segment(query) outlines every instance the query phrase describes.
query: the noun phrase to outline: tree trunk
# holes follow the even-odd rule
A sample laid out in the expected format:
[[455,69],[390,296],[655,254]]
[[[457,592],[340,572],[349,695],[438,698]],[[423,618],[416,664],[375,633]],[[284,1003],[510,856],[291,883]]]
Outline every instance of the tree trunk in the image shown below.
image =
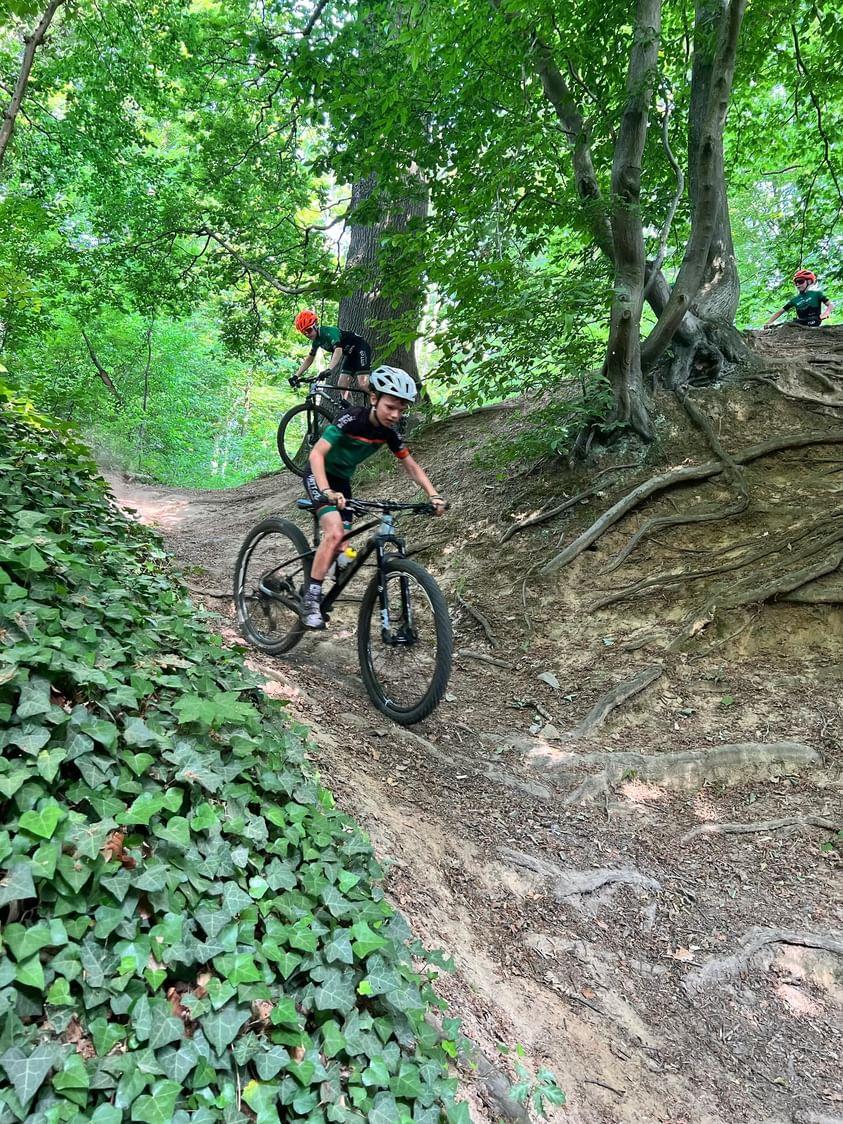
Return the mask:
[[[385,234],[406,231],[413,221],[426,218],[428,209],[428,192],[421,180],[411,172],[407,195],[402,199],[390,202],[374,223],[358,223],[351,225],[347,267],[357,279],[357,289],[349,296],[341,299],[339,311],[339,327],[361,334],[372,346],[375,365],[385,363],[404,368],[418,383],[420,377],[414,348],[423,293],[416,275],[415,263],[406,256],[400,261],[400,251],[382,244]],[[353,183],[351,209],[352,214],[374,194],[377,179],[371,175]]]
[[9,105],[5,111],[0,129],[0,165],[2,165],[26,89],[32,68],[36,50],[43,40],[47,30],[58,8],[65,0],[51,0],[47,8],[33,33],[25,39],[25,47],[18,76],[16,80]]
[[[706,109],[710,95],[717,40],[717,31],[726,14],[729,0],[697,0],[694,31],[694,41],[689,118],[688,166],[692,224],[695,219],[700,200],[699,168]],[[719,182],[717,186],[717,218],[714,226],[702,284],[693,303],[694,311],[703,319],[733,324],[738,305],[740,289],[731,231],[728,202],[723,168],[722,133],[718,141]]]
[[613,159],[611,222],[614,265],[614,283],[609,336],[604,372],[612,386],[615,399],[614,420],[620,421],[646,439],[652,439],[653,431],[646,406],[647,398],[642,379],[640,340],[640,325],[645,279],[645,252],[640,203],[641,164],[648,128],[649,114],[660,39],[661,0],[638,0],[634,37],[627,77],[627,97]]
[[[725,196],[722,138],[735,68],[737,46],[746,0],[727,0],[718,22],[715,48],[713,53],[703,120],[696,141],[696,157],[693,173],[695,179],[693,221],[683,260],[666,305],[642,348],[642,362],[645,367],[654,366],[670,344],[682,320],[694,306],[708,269],[709,256],[718,226],[721,204]],[[706,0],[701,0],[701,9],[707,13]]]

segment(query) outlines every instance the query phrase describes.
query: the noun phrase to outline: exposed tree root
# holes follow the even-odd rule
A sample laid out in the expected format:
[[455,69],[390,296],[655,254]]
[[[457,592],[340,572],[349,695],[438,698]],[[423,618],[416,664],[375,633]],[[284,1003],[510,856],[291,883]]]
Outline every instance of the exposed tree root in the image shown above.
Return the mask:
[[693,790],[713,782],[728,785],[778,776],[822,764],[819,753],[805,744],[787,741],[767,744],[754,742],[731,744],[699,750],[649,756],[631,752],[578,754],[558,750],[538,739],[519,741],[519,748],[526,749],[531,762],[546,772],[560,770],[567,772],[595,765],[602,767],[600,772],[585,779],[565,800],[566,804],[578,803],[606,795],[611,787],[628,776],[676,790]]
[[682,389],[676,395],[691,420],[704,435],[711,449],[723,464],[724,474],[737,493],[733,502],[724,507],[664,517],[656,517],[649,520],[633,534],[627,543],[605,568],[604,573],[611,573],[625,561],[640,542],[654,531],[667,527],[718,521],[736,516],[745,510],[749,501],[745,475],[732,457],[723,447],[708,420]]
[[[653,495],[676,486],[716,476],[724,471],[724,464],[720,459],[699,465],[685,466],[657,475],[640,484],[620,499],[570,544],[541,567],[541,574],[554,573],[568,565],[623,517]],[[811,445],[843,443],[843,430],[837,429],[824,432],[809,432],[776,438],[736,452],[732,458],[739,465],[788,449]]]
[[480,625],[488,641],[493,648],[498,646],[495,635],[487,618],[460,595],[458,593],[457,598],[458,604]]
[[612,711],[656,681],[664,672],[663,665],[655,665],[639,672],[634,676],[617,684],[603,695],[584,719],[565,735],[566,738],[575,740],[589,736],[604,723]]
[[701,835],[740,834],[749,834],[780,830],[792,827],[813,827],[833,832],[840,830],[842,823],[814,815],[781,818],[773,820],[750,823],[707,823],[694,828],[681,837],[680,842],[684,844]]
[[812,583],[806,583],[805,585],[778,597],[777,601],[782,601],[812,605],[835,604],[843,604],[843,584],[830,585],[816,589]]
[[187,583],[183,583],[183,587],[194,594],[210,598],[224,600],[232,600],[234,595],[229,591],[204,589]]
[[574,496],[553,508],[510,526],[505,532],[500,541],[502,545],[516,534],[533,526],[546,522],[570,509],[579,503],[592,497],[597,494],[598,490],[594,485],[597,479],[609,473],[639,467],[638,461],[625,464],[608,466],[595,474],[592,479],[592,487]]
[[[843,408],[843,395],[836,393],[831,397],[811,394],[810,392],[803,393],[783,387],[776,380],[760,375],[747,376],[747,381],[758,381],[771,386],[783,396],[789,399],[802,402],[836,409]],[[833,386],[834,391],[838,389]]]
[[557,901],[592,893],[607,885],[618,884],[630,885],[654,892],[661,891],[661,883],[633,868],[612,869],[600,868],[585,870],[566,871],[558,865],[528,854],[507,848],[501,848],[499,854],[511,864],[529,870],[553,881],[552,892]]
[[746,933],[742,939],[740,950],[733,955],[721,958],[713,958],[699,968],[688,973],[681,984],[688,994],[693,994],[705,987],[737,977],[746,969],[751,959],[766,946],[779,943],[816,949],[843,956],[843,940],[839,940],[830,935],[765,928],[754,928]]
[[593,487],[578,494],[549,510],[538,514],[520,522],[512,524],[504,533],[500,540],[501,544],[505,543],[516,534],[529,528],[551,520],[577,504],[597,494],[597,489]]
[[[797,589],[806,584],[839,568],[843,559],[843,547],[837,546],[829,554],[798,569],[789,571],[758,586],[760,575],[753,575],[752,581],[746,581],[731,591],[710,597],[699,612],[689,615],[679,633],[667,648],[674,652],[686,639],[702,630],[711,621],[718,610],[735,608],[767,601]],[[823,549],[843,537],[842,529],[835,538],[823,542],[816,550]]]
[[[621,589],[598,599],[588,607],[591,612],[615,603],[661,587],[672,589],[701,579],[735,571],[774,554],[786,552],[791,560],[811,556],[819,550],[837,541],[838,535],[827,537],[805,553],[790,554],[795,545],[816,531],[843,518],[843,508],[838,508],[819,519],[797,527],[797,533],[790,536],[771,540],[769,536],[762,536],[760,540],[763,544],[758,550],[726,563],[693,571],[673,571],[650,578],[644,578]],[[728,548],[729,552],[739,549],[744,544],[736,544]],[[757,583],[760,579],[756,576],[753,580]]]

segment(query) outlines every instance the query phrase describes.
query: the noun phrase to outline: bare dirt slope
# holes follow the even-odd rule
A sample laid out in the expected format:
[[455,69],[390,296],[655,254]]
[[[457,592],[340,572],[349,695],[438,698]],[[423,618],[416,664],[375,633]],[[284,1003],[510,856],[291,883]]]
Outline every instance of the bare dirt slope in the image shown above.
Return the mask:
[[[782,435],[814,434],[811,444],[779,451],[652,496],[555,573],[540,568],[633,487],[664,471],[718,460],[674,398],[663,399],[660,444],[645,451],[615,448],[575,476],[559,465],[479,469],[475,455],[527,425],[527,406],[517,405],[438,423],[417,437],[413,448],[453,507],[446,519],[404,525],[411,544],[441,582],[453,610],[458,654],[448,697],[431,720],[405,732],[371,710],[356,671],[352,613],[339,613],[327,634],[307,638],[285,661],[253,656],[271,691],[314,729],[314,760],[342,806],[367,829],[388,868],[388,891],[424,941],[453,955],[457,971],[440,982],[467,1035],[505,1072],[496,1044],[523,1045],[529,1067],[554,1069],[569,1098],[565,1119],[584,1122],[781,1122],[819,1124],[843,1119],[839,1028],[843,999],[843,939],[837,835],[841,823],[840,678],[843,631],[839,567],[843,525],[843,426],[830,387],[811,379],[811,350],[799,339],[777,348],[779,390],[758,381],[693,398],[730,455]],[[184,492],[111,481],[119,501],[159,528],[192,589],[223,616],[222,627],[235,642],[228,594],[236,551],[248,528],[268,513],[289,512],[300,489],[289,475],[280,474],[225,493]],[[478,1074],[466,1074],[475,1120],[499,1120],[504,1108]],[[602,491],[500,543],[510,526],[588,490],[591,481]],[[360,495],[402,494],[404,485],[387,463],[383,476],[362,481]],[[606,567],[650,518],[662,518],[615,570]],[[730,517],[711,518],[715,508],[736,509],[742,489],[748,504]],[[782,391],[824,399],[822,403],[784,398]],[[624,598],[599,609],[600,599],[624,590]],[[680,525],[673,517],[690,513],[705,519]],[[831,364],[813,365],[835,385]]]

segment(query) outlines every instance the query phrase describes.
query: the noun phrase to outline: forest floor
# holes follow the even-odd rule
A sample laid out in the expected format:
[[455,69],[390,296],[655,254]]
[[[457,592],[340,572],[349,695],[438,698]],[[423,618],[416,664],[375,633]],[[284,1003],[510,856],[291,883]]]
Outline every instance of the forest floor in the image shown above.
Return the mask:
[[[729,454],[777,437],[822,432],[828,440],[766,454],[728,471],[661,491],[630,512],[561,569],[543,574],[540,568],[632,488],[659,473],[718,459],[674,396],[659,398],[659,441],[647,449],[614,447],[574,474],[559,462],[494,468],[494,442],[512,440],[530,424],[531,404],[521,402],[432,424],[412,439],[412,448],[452,507],[447,517],[403,527],[452,605],[457,652],[448,695],[431,718],[407,731],[390,724],[371,708],[357,673],[353,610],[345,610],[283,660],[248,654],[272,693],[312,729],[313,760],[341,806],[366,829],[387,869],[387,892],[423,941],[453,957],[456,968],[437,985],[470,1039],[509,1077],[513,1047],[522,1046],[528,1067],[553,1069],[569,1100],[556,1118],[587,1124],[619,1122],[827,1124],[843,1120],[839,1023],[843,1005],[843,921],[840,870],[843,608],[839,565],[843,538],[843,328],[811,333],[784,330],[755,338],[767,379],[696,391],[691,396]],[[110,479],[118,501],[159,530],[194,594],[221,615],[222,633],[237,643],[229,595],[234,559],[247,530],[268,513],[291,515],[300,484],[281,472],[226,492],[180,491]],[[500,1120],[505,1108],[480,1070],[464,1075],[475,1121]],[[359,483],[359,495],[410,495],[402,475],[386,462]],[[511,525],[589,489],[599,492],[500,543]],[[605,568],[645,520],[664,517],[616,569]],[[615,709],[582,723],[601,699],[608,705],[627,693],[639,689]],[[735,514],[680,524],[680,515],[707,515],[719,505]],[[625,599],[599,609],[596,600],[626,587]],[[626,588],[669,572],[669,582]]]

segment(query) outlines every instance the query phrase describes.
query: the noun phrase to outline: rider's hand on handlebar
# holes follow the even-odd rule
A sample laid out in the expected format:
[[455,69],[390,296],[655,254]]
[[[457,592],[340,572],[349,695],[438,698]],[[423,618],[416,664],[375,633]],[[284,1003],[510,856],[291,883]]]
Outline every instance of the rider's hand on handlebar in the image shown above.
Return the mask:
[[440,516],[444,514],[449,505],[442,497],[436,496],[430,496],[430,502],[434,509],[434,513],[436,516]]
[[346,497],[340,492],[330,489],[326,489],[323,493],[326,500],[340,511],[344,509],[346,505]]
[[302,380],[301,376],[295,375],[290,377],[288,381],[290,386],[296,390],[301,384]]

